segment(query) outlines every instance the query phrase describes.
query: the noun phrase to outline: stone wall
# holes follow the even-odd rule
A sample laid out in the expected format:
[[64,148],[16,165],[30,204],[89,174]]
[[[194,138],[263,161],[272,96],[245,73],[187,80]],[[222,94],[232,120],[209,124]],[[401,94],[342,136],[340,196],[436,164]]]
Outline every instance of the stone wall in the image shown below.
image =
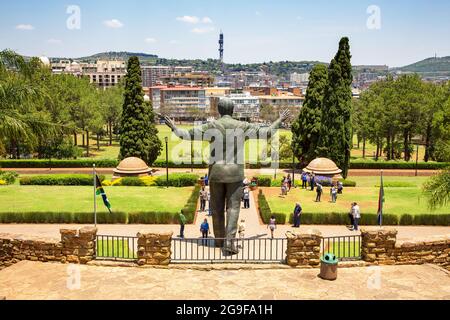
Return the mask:
[[25,238],[21,236],[5,235],[0,235],[0,270],[20,261],[25,260],[46,262],[51,261],[65,263],[67,262],[84,264],[93,259],[95,254],[95,240],[97,229],[90,227],[83,227],[79,231],[75,230],[61,229],[61,241],[41,238]]
[[299,234],[290,232],[286,233],[287,239],[286,261],[289,266],[294,267],[300,266],[305,267],[315,267],[319,266],[320,262],[320,247],[322,239],[321,232],[313,230],[308,233],[304,234]]
[[397,231],[393,229],[365,228],[361,229],[362,241],[362,259],[367,262],[381,265],[420,264],[429,263],[438,265],[450,269],[450,235],[444,236],[437,236],[420,239],[416,239],[408,241],[396,241]]
[[172,232],[168,233],[137,233],[138,241],[138,265],[168,265],[171,260],[171,240],[173,233]]

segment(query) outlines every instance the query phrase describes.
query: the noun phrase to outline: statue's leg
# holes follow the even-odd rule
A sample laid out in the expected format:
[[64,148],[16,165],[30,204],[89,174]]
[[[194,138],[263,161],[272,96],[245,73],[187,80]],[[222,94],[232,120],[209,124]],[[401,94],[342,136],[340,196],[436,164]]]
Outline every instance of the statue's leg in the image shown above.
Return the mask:
[[[226,239],[236,239],[236,236],[240,211],[241,200],[243,195],[243,190],[241,181],[234,183],[230,183],[226,184],[227,210]],[[231,240],[227,240],[226,247],[227,251],[231,253],[237,253],[238,251],[236,246]]]
[[[221,183],[213,182],[209,182],[210,190],[210,203],[212,211],[213,229],[215,239],[216,238],[225,238],[225,199],[226,193],[225,184]],[[218,247],[223,247],[223,240],[216,240],[214,244]]]

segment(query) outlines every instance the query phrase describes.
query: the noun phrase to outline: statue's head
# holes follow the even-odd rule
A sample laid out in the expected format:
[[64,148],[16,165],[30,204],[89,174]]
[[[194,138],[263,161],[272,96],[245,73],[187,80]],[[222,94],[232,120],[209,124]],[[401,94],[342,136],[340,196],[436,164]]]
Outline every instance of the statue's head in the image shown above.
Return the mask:
[[232,100],[228,98],[222,98],[219,100],[218,107],[218,111],[221,116],[226,116],[224,115],[232,116],[233,114],[234,108],[234,104]]

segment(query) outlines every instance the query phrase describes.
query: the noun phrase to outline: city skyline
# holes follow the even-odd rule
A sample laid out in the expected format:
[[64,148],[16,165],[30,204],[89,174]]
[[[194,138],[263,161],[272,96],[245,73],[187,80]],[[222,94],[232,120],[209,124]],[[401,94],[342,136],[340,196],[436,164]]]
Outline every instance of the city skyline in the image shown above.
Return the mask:
[[389,2],[385,1],[347,1],[343,4],[317,1],[312,4],[302,1],[247,1],[243,3],[236,1],[216,2],[212,3],[202,0],[185,2],[167,1],[145,1],[134,0],[123,3],[101,0],[94,3],[82,0],[71,3],[52,0],[42,3],[26,0],[3,4],[0,22],[1,34],[0,49],[8,48],[25,55],[76,58],[106,51],[124,51],[154,54],[164,58],[187,59],[219,59],[218,45],[219,33],[223,31],[225,35],[224,63],[257,63],[271,61],[302,61],[309,60],[329,62],[334,55],[340,37],[349,36],[352,45],[353,64],[384,64],[394,67],[404,66],[435,55],[450,56],[450,43],[445,40],[450,32],[450,23],[446,16],[450,9],[450,4],[445,1],[435,1],[431,4],[422,0]]

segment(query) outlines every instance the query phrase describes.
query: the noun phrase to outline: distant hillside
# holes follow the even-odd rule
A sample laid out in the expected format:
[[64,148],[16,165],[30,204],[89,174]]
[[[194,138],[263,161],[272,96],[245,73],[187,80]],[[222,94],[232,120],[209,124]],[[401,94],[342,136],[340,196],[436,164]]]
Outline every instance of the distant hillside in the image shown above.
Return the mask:
[[415,63],[410,65],[394,69],[397,71],[410,72],[425,73],[446,72],[450,72],[450,56],[445,57],[437,58],[429,58]]
[[[132,56],[137,56],[141,62],[146,63],[151,63],[155,61],[158,57],[157,55],[143,53],[123,52],[118,52],[113,51],[109,52],[104,52],[95,54],[90,56],[73,59],[70,60],[74,60],[88,62],[94,62],[101,59],[110,60],[122,60],[126,61]],[[57,60],[62,58],[52,58],[52,60]]]

